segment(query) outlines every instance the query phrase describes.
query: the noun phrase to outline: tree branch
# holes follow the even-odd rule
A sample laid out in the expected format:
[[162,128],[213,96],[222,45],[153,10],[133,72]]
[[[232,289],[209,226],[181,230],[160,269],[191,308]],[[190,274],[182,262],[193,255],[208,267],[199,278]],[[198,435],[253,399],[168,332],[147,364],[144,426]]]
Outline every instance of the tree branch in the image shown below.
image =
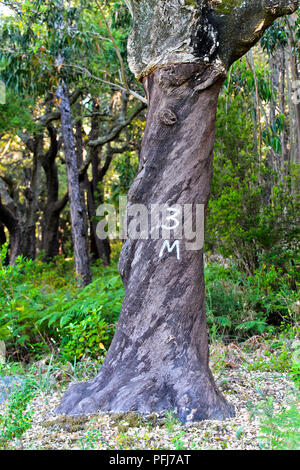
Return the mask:
[[81,71],[90,78],[94,79],[95,80],[108,85],[115,88],[128,93],[139,100],[140,101],[146,104],[147,104],[147,99],[142,96],[138,93],[133,90],[124,88],[124,86],[122,86],[116,83],[114,83],[96,76],[92,74],[89,70],[84,67],[76,65],[77,64],[63,64],[64,67],[71,67]]
[[126,120],[123,120],[109,132],[110,133],[104,136],[103,136],[98,139],[93,141],[89,141],[88,145],[92,147],[96,147],[110,142],[114,140],[120,133],[142,110],[146,108],[146,104],[142,104],[136,108]]
[[[42,126],[47,127],[52,121],[61,119],[60,118],[60,111],[58,110],[54,110],[54,111],[46,113],[46,114],[37,119],[37,120]],[[70,105],[71,105],[75,104],[78,99],[82,94],[83,90],[80,88],[74,91],[74,92],[70,97]]]

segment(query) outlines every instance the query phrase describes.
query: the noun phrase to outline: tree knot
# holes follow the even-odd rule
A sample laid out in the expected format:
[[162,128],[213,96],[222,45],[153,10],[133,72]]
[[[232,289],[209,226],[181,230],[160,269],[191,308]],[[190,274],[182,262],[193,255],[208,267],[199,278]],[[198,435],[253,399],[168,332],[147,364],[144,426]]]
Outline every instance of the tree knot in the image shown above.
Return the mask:
[[168,126],[171,126],[176,124],[178,120],[178,118],[174,111],[173,111],[170,109],[164,109],[159,112],[159,117],[162,123]]

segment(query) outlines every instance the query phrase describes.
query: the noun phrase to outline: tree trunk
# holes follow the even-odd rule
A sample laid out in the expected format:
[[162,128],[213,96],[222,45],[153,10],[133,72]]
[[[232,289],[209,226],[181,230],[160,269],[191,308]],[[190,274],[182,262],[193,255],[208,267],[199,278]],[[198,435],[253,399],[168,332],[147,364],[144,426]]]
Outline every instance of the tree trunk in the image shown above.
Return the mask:
[[[100,161],[99,157],[101,146],[96,146],[89,149],[92,167],[92,178],[90,182],[87,175],[85,177],[87,192],[87,200],[90,228],[90,241],[91,253],[94,259],[102,259],[104,265],[108,266],[110,263],[110,248],[109,239],[101,240],[96,233],[97,223],[96,214],[96,210],[99,205],[103,203],[102,190],[100,186],[112,159],[110,159],[105,172],[99,171]],[[97,113],[99,106],[96,102],[93,102],[93,111],[91,119],[91,129],[89,139],[93,141],[98,139],[100,132],[100,122]]]
[[[290,84],[290,96],[293,92],[293,101],[289,95],[289,103],[291,111],[290,114],[290,118],[293,124],[291,131],[295,141],[295,148],[292,154],[291,160],[296,164],[300,164],[300,102],[298,98],[299,96],[299,77],[297,54],[296,55],[297,44],[296,31],[295,24],[297,20],[297,16],[298,15],[294,14],[287,18],[287,23],[289,27],[288,55],[291,75],[292,84]],[[286,70],[289,72],[289,69]]]
[[0,247],[2,247],[6,242],[6,237],[4,229],[4,225],[0,222]]
[[17,218],[14,215],[7,207],[3,205],[1,199],[0,195],[0,219],[3,224],[7,227],[9,234],[9,265],[13,265],[16,257],[20,255],[22,251],[21,246],[21,228]]
[[[0,250],[1,250],[3,246],[6,242],[6,236],[4,228],[4,226],[0,221]],[[9,259],[8,252],[7,252],[5,257],[2,262],[3,262],[4,265],[8,265],[9,263]]]
[[64,82],[58,90],[57,95],[60,99],[61,121],[61,125],[64,144],[64,148],[67,172],[68,190],[72,230],[76,274],[78,278],[79,283],[86,285],[91,282],[91,274],[90,269],[86,227],[84,222],[85,220],[83,212],[83,202],[81,199],[81,194],[79,180],[79,176],[74,138],[73,131],[71,113],[68,90]]
[[[81,117],[82,110],[81,109],[81,103],[76,103],[75,108],[77,117],[75,127],[75,137],[77,161],[78,171],[82,167],[83,163],[83,139],[82,124],[82,120],[78,117]],[[88,222],[86,202],[86,178],[79,178],[80,190],[80,195],[82,203],[83,214],[84,220],[84,225],[86,229],[86,235],[88,241]]]
[[[140,203],[147,205],[165,203],[170,207],[175,204],[203,204],[207,207],[212,173],[212,156],[215,128],[217,98],[227,70],[232,63],[248,51],[262,36],[264,31],[277,17],[295,11],[298,5],[298,0],[248,0],[232,2],[205,0],[130,0],[134,21],[129,43],[129,65],[136,77],[143,80],[148,99],[149,111],[141,152],[140,171],[129,192],[129,204]],[[222,419],[234,416],[233,406],[227,403],[216,387],[208,365],[208,344],[206,324],[202,251],[188,251],[183,240],[177,240],[178,251],[163,252],[164,240],[127,240],[122,250],[119,266],[125,287],[125,296],[115,336],[98,376],[89,382],[74,385],[69,388],[56,412],[72,415],[90,414],[100,410],[118,412],[135,411],[143,414],[173,410],[182,423],[204,419]]]
[[66,205],[68,201],[68,197],[64,197],[60,200],[51,201],[49,197],[47,203],[44,213],[42,232],[42,248],[45,254],[44,259],[46,262],[51,260],[58,255],[59,247],[59,229],[60,215],[62,211]]
[[32,167],[28,170],[29,176],[29,186],[24,190],[25,200],[25,218],[22,229],[22,253],[25,258],[31,259],[35,259],[36,255],[36,225],[39,215],[39,207],[38,207],[41,184],[41,173],[43,149],[43,134],[35,135],[32,141],[32,148],[33,156]]
[[99,199],[95,202],[95,194],[93,188],[93,181],[87,181],[87,197],[88,211],[90,223],[90,247],[92,256],[95,260],[100,259],[102,260],[104,265],[107,266],[110,264],[110,253],[111,253],[109,241],[108,239],[102,240],[98,237],[96,231],[97,227],[96,210],[98,206],[102,203]]
[[[118,327],[110,349],[98,376],[90,382],[74,385],[69,389],[57,411],[71,415],[93,413],[99,409],[117,412],[133,410],[141,413],[162,412],[173,409],[182,422],[204,419],[224,419],[234,415],[233,406],[227,403],[216,387],[208,365],[208,342],[206,326],[202,251],[187,251],[181,241],[180,261],[174,253],[158,258],[163,240],[128,240],[123,247],[119,265],[126,291]],[[143,80],[149,99],[149,113],[141,153],[141,170],[131,188],[129,194],[129,203],[142,203],[148,206],[155,203],[179,204],[196,203],[207,205],[212,174],[212,154],[214,138],[217,97],[223,80],[212,67],[194,64],[161,67]]]

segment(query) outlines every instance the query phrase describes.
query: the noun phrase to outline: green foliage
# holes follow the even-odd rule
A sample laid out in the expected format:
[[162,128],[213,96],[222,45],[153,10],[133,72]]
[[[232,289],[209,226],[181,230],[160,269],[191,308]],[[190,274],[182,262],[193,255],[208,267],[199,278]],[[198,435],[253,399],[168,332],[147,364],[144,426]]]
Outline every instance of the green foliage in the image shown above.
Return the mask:
[[183,431],[181,431],[172,438],[171,441],[175,448],[175,450],[188,450],[188,448],[182,439],[182,437],[184,437],[186,433]]
[[291,272],[287,271],[285,276],[273,266],[269,267],[264,264],[260,265],[253,276],[248,276],[237,268],[237,265],[231,262],[227,267],[214,263],[207,263],[205,270],[207,320],[212,340],[222,337],[225,339],[244,339],[254,334],[273,333],[276,326],[282,331],[286,328],[297,326],[299,309],[298,301],[299,297],[298,292],[290,288],[290,282],[294,275],[294,268],[291,264]]
[[6,95],[6,104],[0,104],[0,137],[2,137],[7,133],[16,133],[16,134],[25,130],[29,132],[38,132],[38,126],[33,122],[32,118],[31,113],[33,106],[33,101],[29,99],[20,99],[18,95],[17,95],[8,88]]
[[[234,257],[240,264],[240,268],[253,275],[261,264],[263,257],[268,267],[274,266],[279,275],[291,274],[291,264],[296,265],[296,259],[299,246],[299,199],[295,193],[296,183],[300,168],[291,164],[276,171],[270,165],[270,155],[274,152],[280,152],[281,133],[286,125],[283,114],[276,115],[271,127],[266,127],[262,133],[263,146],[260,154],[257,141],[256,112],[253,104],[254,74],[247,66],[246,60],[241,60],[232,69],[231,74],[224,86],[224,91],[219,100],[214,166],[214,174],[206,228],[206,246],[208,250],[217,251],[227,257]],[[272,89],[262,70],[257,68],[258,90],[261,99],[267,106],[276,91]],[[290,277],[290,287],[295,290],[294,276]]]
[[180,423],[180,422],[176,416],[176,415],[172,410],[165,412],[165,416],[164,423],[166,428],[169,433],[175,432],[174,431],[176,425],[177,427]]
[[[269,56],[275,54],[280,48],[284,48],[288,43],[291,30],[294,30],[296,36],[300,35],[299,34],[299,30],[300,14],[299,10],[295,13],[296,19],[295,24],[289,21],[288,18],[279,19],[272,24],[270,28],[266,32],[261,40],[261,44],[264,50],[268,52]],[[298,54],[299,52],[299,44],[295,44]]]
[[220,2],[212,2],[214,7],[218,13],[223,14],[230,14],[234,8],[238,7],[241,4],[242,0],[223,0]]
[[262,356],[259,356],[257,360],[255,360],[248,366],[249,370],[258,370],[264,372],[268,371],[285,372],[290,369],[292,362],[290,358],[290,351],[286,350],[287,349],[283,349],[279,352],[273,352],[273,353],[268,350],[266,350]]
[[138,169],[138,160],[136,156],[133,152],[125,152],[115,163],[113,170],[115,175],[117,175],[117,179],[112,185],[112,198],[114,202],[118,204],[118,199],[120,195],[127,194],[135,176],[136,176]]
[[[1,53],[0,51],[1,77],[3,81],[20,95],[43,96],[45,92],[55,93],[59,80],[63,79],[69,86],[74,85],[85,87],[89,81],[90,90],[101,81],[102,91],[107,89],[108,81],[117,82],[116,78],[119,74],[120,64],[105,24],[96,4],[84,0],[80,0],[67,5],[58,0],[30,0],[22,2],[22,7],[18,9],[18,15],[4,18],[0,33]],[[131,21],[129,13],[123,2],[107,2],[102,7],[108,21],[111,25],[111,30],[120,53],[125,64],[126,72],[131,78],[126,59],[126,47]]]
[[101,319],[102,305],[98,309],[92,312],[85,318],[79,322],[69,324],[65,329],[64,337],[62,342],[61,351],[62,357],[68,360],[79,359],[84,355],[96,359],[98,359],[101,353],[105,354],[111,342],[115,329],[115,325],[108,325],[102,317]]
[[19,375],[23,375],[25,371],[23,366],[22,363],[18,362],[14,362],[8,361],[10,362],[0,363],[0,377],[9,376]]
[[[207,235],[208,245],[213,236],[213,242],[224,256],[234,256],[239,259],[243,268],[249,273],[254,273],[259,264],[259,257],[263,257],[267,260],[271,258],[276,262],[284,261],[283,265],[279,265],[280,269],[285,268],[285,259],[275,259],[284,256],[284,249],[291,260],[296,259],[298,230],[297,222],[299,209],[298,204],[290,190],[292,184],[291,180],[275,184],[272,188],[268,204],[265,203],[267,195],[267,181],[264,188],[258,174],[260,168],[252,168],[250,172],[244,175],[242,180],[238,174],[241,169],[239,164],[234,165],[228,160],[222,169],[215,171],[216,179],[220,176],[222,182],[211,200],[208,221]],[[213,187],[218,184],[216,180]]]
[[31,410],[27,411],[27,406],[34,397],[36,393],[36,383],[31,379],[27,379],[24,384],[23,388],[12,393],[9,400],[4,414],[0,416],[0,449],[4,449],[8,447],[9,441],[16,438],[20,440],[25,431],[31,427],[31,422],[33,413]]
[[[73,269],[72,260],[65,260],[60,257],[50,264],[45,264],[40,261],[25,260],[19,257],[15,266],[2,266],[0,270],[0,305],[2,313],[0,320],[0,339],[5,341],[9,353],[13,351],[19,359],[30,357],[38,358],[50,353],[55,354],[59,351],[63,359],[72,362],[86,356],[102,361],[111,341],[123,299],[124,289],[115,264],[104,268],[100,263],[93,266],[94,281],[82,290],[77,287]],[[226,267],[215,263],[208,263],[205,270],[207,319],[212,339],[245,339],[254,334],[269,333],[276,327],[282,330],[296,326],[299,311],[298,294],[290,286],[291,280],[295,278],[294,265],[286,263],[285,273],[264,263],[256,270],[254,276],[248,276],[241,272],[233,262]],[[5,246],[0,257],[4,262],[5,256]]]
[[299,351],[297,360],[293,360],[291,365],[290,368],[289,376],[293,381],[296,387],[300,388],[300,368]]
[[[78,357],[85,347],[96,357],[96,343],[91,343],[96,333],[100,333],[104,327],[106,333],[101,336],[104,345],[108,348],[112,335],[113,327],[107,325],[114,325],[118,318],[124,291],[116,266],[105,268],[98,264],[93,267],[94,280],[92,284],[83,289],[79,289],[76,284],[72,261],[59,258],[50,264],[18,258],[15,266],[2,266],[0,270],[0,305],[2,313],[0,320],[0,339],[5,341],[8,351],[17,349],[20,358],[30,355],[38,357],[50,351],[55,352],[60,345],[65,358]],[[72,340],[73,335],[79,339],[81,328],[84,328],[85,340],[78,343],[76,347]],[[105,351],[98,347],[98,353]],[[100,339],[97,344],[101,343]]]
[[102,444],[102,435],[100,431],[95,429],[93,430],[88,431],[84,437],[80,439],[80,446],[82,450],[92,450],[96,448],[100,441]]

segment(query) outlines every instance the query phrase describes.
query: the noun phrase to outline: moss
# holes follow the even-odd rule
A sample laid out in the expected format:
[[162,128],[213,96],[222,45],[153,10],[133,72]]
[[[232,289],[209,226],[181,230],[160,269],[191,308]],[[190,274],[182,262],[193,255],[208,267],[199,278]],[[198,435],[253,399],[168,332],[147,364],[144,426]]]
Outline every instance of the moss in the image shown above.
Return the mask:
[[79,431],[84,429],[86,423],[91,418],[85,417],[69,417],[64,415],[55,420],[51,421],[46,421],[42,423],[42,426],[48,428],[58,429],[62,429],[66,431],[71,433]]
[[129,412],[127,413],[120,413],[113,416],[113,420],[118,426],[118,428],[123,427],[121,428],[126,428],[126,430],[130,427],[138,427],[142,425],[143,423],[143,419],[141,415],[134,412]]
[[185,0],[185,4],[188,6],[198,7],[197,6],[197,1],[195,0]]
[[155,413],[145,417],[137,413],[131,411],[127,413],[121,413],[113,415],[113,421],[115,425],[120,433],[125,432],[130,428],[134,428],[138,427],[147,426],[153,427],[158,425],[162,425],[165,423],[160,420],[158,415]]
[[224,14],[230,14],[234,8],[235,8],[241,5],[242,1],[243,0],[211,0],[211,5],[217,13]]

